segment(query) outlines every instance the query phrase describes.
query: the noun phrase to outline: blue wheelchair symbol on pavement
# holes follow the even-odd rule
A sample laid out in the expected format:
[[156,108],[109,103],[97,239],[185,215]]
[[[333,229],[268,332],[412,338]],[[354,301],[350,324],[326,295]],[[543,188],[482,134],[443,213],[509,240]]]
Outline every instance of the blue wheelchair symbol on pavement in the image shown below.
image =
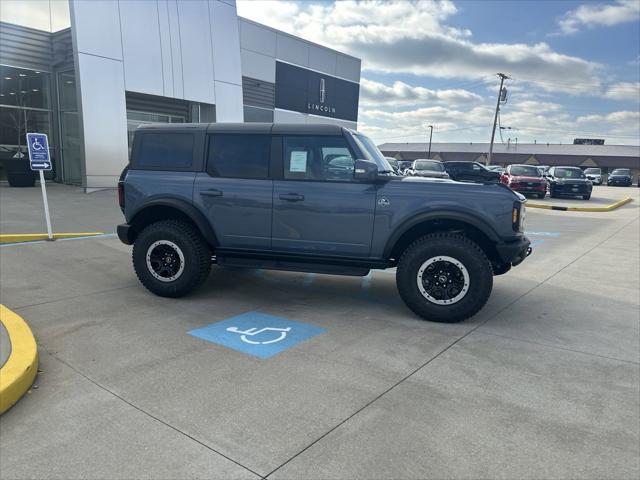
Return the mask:
[[258,312],[250,312],[186,332],[190,335],[260,358],[268,358],[326,331],[322,328],[280,317],[276,317]]

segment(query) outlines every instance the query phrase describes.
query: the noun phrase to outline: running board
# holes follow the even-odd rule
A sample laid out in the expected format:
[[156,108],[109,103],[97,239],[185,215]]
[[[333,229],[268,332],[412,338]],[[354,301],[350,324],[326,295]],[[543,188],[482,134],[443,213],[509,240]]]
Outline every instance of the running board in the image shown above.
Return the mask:
[[216,255],[216,263],[221,266],[244,268],[248,268],[292,271],[310,273],[327,274],[354,276],[365,276],[369,274],[369,268],[344,265],[337,265],[316,263],[276,260],[252,258],[244,258],[229,256],[224,256]]

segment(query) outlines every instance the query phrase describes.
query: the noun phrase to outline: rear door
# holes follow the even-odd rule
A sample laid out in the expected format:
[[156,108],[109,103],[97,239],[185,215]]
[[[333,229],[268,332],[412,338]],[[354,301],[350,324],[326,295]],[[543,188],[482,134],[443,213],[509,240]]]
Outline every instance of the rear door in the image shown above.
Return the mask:
[[369,257],[375,210],[376,190],[374,184],[354,180],[354,169],[355,155],[344,136],[282,135],[281,140],[281,155],[277,174],[281,179],[274,180],[272,244],[274,250],[285,252],[354,257]]
[[269,178],[269,163],[271,147],[271,135],[267,133],[235,133],[215,132],[208,135],[206,153],[206,171],[197,174],[193,192],[193,201],[206,215],[214,230],[221,247],[241,249],[264,250],[270,248],[271,238],[271,226],[273,182]]

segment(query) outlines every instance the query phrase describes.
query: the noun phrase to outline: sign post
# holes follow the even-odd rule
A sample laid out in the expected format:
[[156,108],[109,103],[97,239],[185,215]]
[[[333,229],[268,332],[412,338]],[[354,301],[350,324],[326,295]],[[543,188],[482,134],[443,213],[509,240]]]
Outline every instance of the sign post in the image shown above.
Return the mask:
[[53,241],[53,236],[49,210],[44,174],[44,171],[48,171],[52,170],[52,163],[49,155],[48,138],[46,134],[40,133],[27,133],[27,142],[30,160],[30,168],[34,171],[39,171],[40,183],[42,192],[45,214],[47,228],[48,240]]

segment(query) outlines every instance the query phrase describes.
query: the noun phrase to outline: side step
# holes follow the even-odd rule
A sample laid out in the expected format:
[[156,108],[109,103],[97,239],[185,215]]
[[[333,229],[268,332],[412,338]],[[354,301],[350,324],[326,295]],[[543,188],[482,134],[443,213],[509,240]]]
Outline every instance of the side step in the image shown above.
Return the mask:
[[221,256],[217,255],[216,260],[217,265],[232,267],[291,271],[311,273],[328,274],[355,276],[367,276],[370,268],[342,265],[336,265],[317,263],[311,263],[290,261],[249,258],[244,258],[229,256]]

